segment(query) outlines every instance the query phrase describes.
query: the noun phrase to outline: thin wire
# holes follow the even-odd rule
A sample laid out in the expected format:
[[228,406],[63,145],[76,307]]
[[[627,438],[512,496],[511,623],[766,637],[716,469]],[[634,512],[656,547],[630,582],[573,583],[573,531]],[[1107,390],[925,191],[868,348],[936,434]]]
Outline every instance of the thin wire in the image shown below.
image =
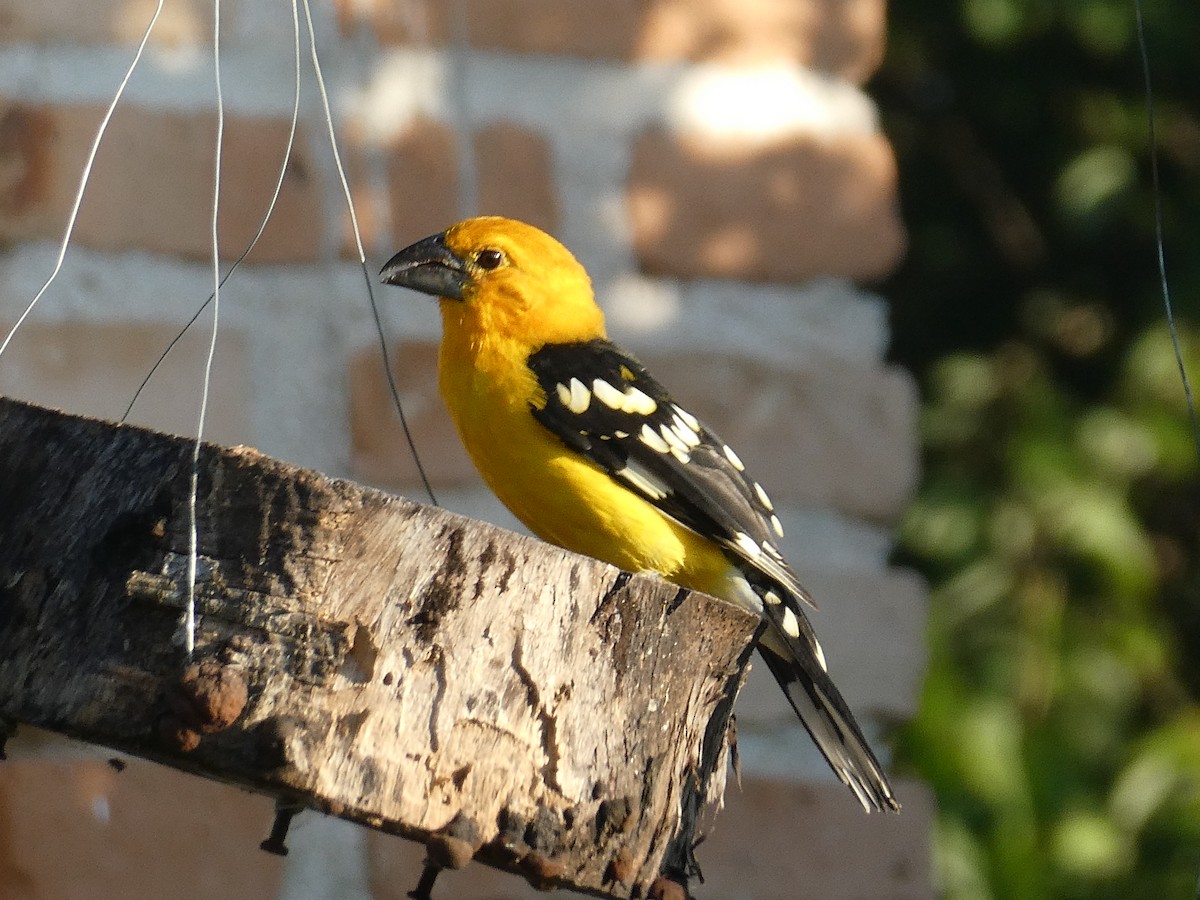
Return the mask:
[[[294,38],[294,101],[289,136],[272,196],[255,234],[219,282],[219,286],[223,286],[249,255],[261,237],[273,213],[280,195],[290,161],[297,129],[301,94],[300,35],[298,15],[298,0],[291,0]],[[170,353],[216,296],[212,292],[169,343],[140,383],[121,419],[123,423],[129,416],[148,383]]]
[[95,135],[87,156],[53,269],[50,275],[9,331],[0,346],[0,356],[4,353],[15,334],[57,277],[63,265],[85,192],[99,148],[117,106],[141,58],[164,5],[164,0],[159,1],[138,45],[134,57],[119,84],[118,88],[103,117]]
[[220,299],[219,224],[219,206],[224,126],[224,109],[220,63],[220,18],[221,0],[214,0],[213,54],[217,117],[214,163],[214,179],[211,224],[211,247],[214,288],[212,325],[208,354],[206,359],[196,439],[193,445],[190,489],[188,501],[189,523],[189,554],[187,570],[187,600],[185,618],[186,651],[190,660],[194,652],[196,620],[195,609],[196,580],[198,557],[197,501],[200,453],[209,399],[212,369],[219,326]]
[[1145,33],[1141,0],[1135,0],[1136,31],[1141,60],[1147,109],[1155,225],[1157,260],[1161,289],[1173,348],[1187,403],[1194,443],[1200,459],[1200,423],[1182,351],[1169,290],[1165,261],[1163,220],[1155,119],[1148,52]]
[[337,145],[334,124],[327,92],[319,61],[309,0],[303,0],[303,4],[310,43],[310,55],[326,122],[332,153],[349,213],[361,270],[363,274],[369,300],[378,335],[383,366],[393,402],[398,414],[404,435],[424,489],[432,505],[437,506],[438,502],[421,461],[401,402],[390,362],[385,335],[373,288],[373,282],[366,264],[366,258],[355,208]]

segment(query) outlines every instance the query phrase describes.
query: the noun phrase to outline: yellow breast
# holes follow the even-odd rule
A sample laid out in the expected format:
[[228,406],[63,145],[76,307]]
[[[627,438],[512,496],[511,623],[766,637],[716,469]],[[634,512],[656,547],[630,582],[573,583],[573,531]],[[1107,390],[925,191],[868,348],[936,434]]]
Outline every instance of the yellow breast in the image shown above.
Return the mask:
[[654,571],[682,585],[714,593],[724,581],[730,565],[720,550],[615,481],[598,466],[569,448],[537,422],[530,411],[530,402],[541,405],[545,400],[533,374],[525,364],[525,348],[493,342],[488,346],[466,343],[454,329],[445,332],[439,358],[440,389],[467,451],[489,487],[518,519],[543,540],[635,572]]

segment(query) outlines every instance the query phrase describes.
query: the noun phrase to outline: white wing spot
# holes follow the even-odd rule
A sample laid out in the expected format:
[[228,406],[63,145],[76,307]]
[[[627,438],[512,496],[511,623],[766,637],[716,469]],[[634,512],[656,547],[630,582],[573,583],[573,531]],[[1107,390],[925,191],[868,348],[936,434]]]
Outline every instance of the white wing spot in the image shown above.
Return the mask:
[[674,411],[692,430],[698,432],[701,427],[699,420],[681,407],[677,405],[673,405]]
[[735,538],[735,542],[749,557],[757,559],[761,554],[762,550],[759,544],[749,534],[742,532],[738,532]]
[[754,485],[755,491],[760,502],[768,512],[773,512],[774,508],[772,503],[769,497],[759,482],[755,482]]
[[827,666],[825,657],[823,651],[823,649],[819,643],[814,637],[811,641],[813,651],[819,664],[823,670],[827,671]]
[[653,399],[638,388],[631,386],[626,390],[623,403],[623,408],[625,412],[633,414],[650,415],[656,411],[657,405]]
[[724,445],[723,450],[724,454],[728,460],[739,472],[744,470],[744,465],[736,453],[728,445]]
[[798,638],[800,635],[799,623],[795,613],[789,608],[785,608],[783,613],[782,624],[784,631],[793,638]]
[[624,403],[624,394],[605,380],[598,378],[594,380],[592,390],[596,397],[607,406],[614,410],[618,410],[622,408]]
[[773,590],[769,590],[764,593],[763,597],[768,604],[776,606],[781,604],[782,602],[781,598],[778,593]]
[[773,514],[770,518],[771,527],[778,537],[784,537],[784,532],[783,527],[778,516]]
[[577,378],[572,378],[570,384],[570,399],[567,406],[570,411],[577,414],[581,414],[586,411],[590,403],[591,395],[586,386]]
[[670,447],[664,439],[647,424],[643,424],[639,438],[645,445],[661,453],[666,453],[670,451]]
[[697,432],[693,429],[677,414],[673,418],[675,423],[673,429],[679,438],[692,448],[700,445],[701,440]]
[[659,432],[673,450],[678,450],[687,453],[687,446],[671,427],[667,425],[660,425]]
[[617,429],[619,430],[615,430],[613,436],[618,439],[623,439],[629,436],[627,432]]
[[560,383],[556,385],[557,395],[563,406],[569,407],[571,399],[571,393],[570,388],[566,385]]
[[680,449],[675,446],[671,446],[670,451],[675,458],[682,464],[687,465],[690,461],[690,454],[684,450]]

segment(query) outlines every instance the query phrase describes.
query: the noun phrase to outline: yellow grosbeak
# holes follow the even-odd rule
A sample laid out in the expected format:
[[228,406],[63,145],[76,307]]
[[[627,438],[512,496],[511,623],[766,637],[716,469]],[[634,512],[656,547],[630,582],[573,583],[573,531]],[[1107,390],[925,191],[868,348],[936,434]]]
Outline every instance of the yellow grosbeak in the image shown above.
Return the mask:
[[497,216],[468,219],[397,253],[382,269],[381,280],[438,297],[444,329],[439,356],[439,388],[470,457],[495,494],[529,529],[544,540],[634,572],[656,572],[675,583],[734,602],[766,620],[757,648],[831,768],[868,809],[899,809],[887,779],[826,669],[824,655],[802,606],[811,600],[775,544],[783,531],[764,488],[748,474],[734,450],[669,395],[635,358],[610,342],[586,272],[562,244],[530,225]]

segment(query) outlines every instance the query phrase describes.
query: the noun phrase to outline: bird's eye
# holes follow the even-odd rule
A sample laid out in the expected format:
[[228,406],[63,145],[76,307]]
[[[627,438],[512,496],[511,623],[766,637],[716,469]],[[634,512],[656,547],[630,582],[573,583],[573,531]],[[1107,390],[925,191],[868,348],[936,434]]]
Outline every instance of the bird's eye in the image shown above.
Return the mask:
[[494,270],[503,262],[504,256],[501,251],[493,249],[485,249],[477,253],[475,259],[476,264],[481,268],[485,270]]

